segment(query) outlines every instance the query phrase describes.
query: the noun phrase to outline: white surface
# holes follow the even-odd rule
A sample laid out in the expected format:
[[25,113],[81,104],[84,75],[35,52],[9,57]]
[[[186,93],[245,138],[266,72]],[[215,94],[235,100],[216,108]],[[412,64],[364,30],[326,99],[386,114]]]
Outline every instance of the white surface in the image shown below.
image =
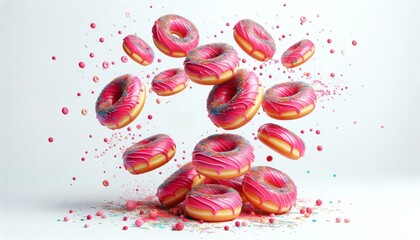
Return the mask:
[[[323,100],[310,116],[283,124],[295,132],[305,129],[304,139],[307,146],[306,156],[297,162],[286,160],[256,141],[256,165],[270,165],[286,171],[297,183],[300,197],[342,199],[355,205],[345,213],[351,216],[352,223],[347,225],[333,225],[325,223],[303,224],[296,232],[268,231],[256,231],[251,234],[234,233],[240,237],[283,235],[297,239],[312,236],[328,239],[360,239],[379,236],[405,237],[404,239],[415,239],[414,230],[420,211],[417,205],[420,193],[420,162],[415,149],[420,149],[419,107],[419,62],[416,57],[420,52],[417,42],[419,37],[418,21],[419,3],[415,1],[350,1],[340,2],[331,0],[288,2],[270,1],[239,6],[237,1],[215,1],[211,4],[182,1],[90,1],[4,1],[0,2],[0,77],[2,85],[0,99],[1,153],[0,182],[0,239],[62,239],[113,239],[117,237],[134,238],[144,235],[181,238],[192,237],[216,238],[219,234],[202,236],[198,233],[184,232],[174,233],[168,229],[160,231],[123,231],[107,226],[89,229],[57,223],[56,219],[63,217],[70,206],[85,209],[98,202],[141,197],[154,193],[153,189],[176,168],[174,161],[161,168],[162,176],[156,171],[139,176],[133,176],[120,169],[121,159],[111,156],[120,152],[115,148],[99,159],[93,158],[95,147],[100,152],[109,146],[102,140],[113,132],[101,126],[95,118],[94,103],[103,86],[114,77],[130,72],[138,75],[148,83],[146,76],[158,67],[159,71],[182,65],[182,59],[170,59],[154,48],[156,58],[154,64],[148,67],[142,67],[130,60],[124,65],[119,59],[123,54],[120,40],[127,34],[136,33],[152,45],[151,27],[155,19],[167,13],[175,13],[186,17],[196,24],[201,34],[200,44],[221,41],[229,43],[235,47],[240,55],[249,61],[241,67],[252,68],[261,64],[248,57],[234,42],[231,28],[241,18],[250,18],[264,25],[277,40],[282,34],[293,34],[277,44],[275,59],[279,59],[283,51],[294,42],[306,37],[315,41],[317,52],[313,58],[302,66],[302,72],[280,74],[276,69],[279,65],[265,67],[263,80],[266,87],[287,80],[288,75],[298,80],[302,73],[309,70],[313,77],[318,71],[323,82],[337,81],[337,85],[350,87],[334,100]],[[135,122],[144,126],[139,132],[145,137],[160,132],[170,134],[178,144],[178,158],[188,157],[196,142],[216,130],[207,117],[205,102],[209,88],[191,83],[192,88],[170,98],[170,103],[163,97],[160,106],[155,103],[156,95],[149,94],[145,108]],[[271,121],[263,112],[243,128],[233,131],[252,140],[252,134],[261,124]],[[104,71],[100,66],[103,60],[113,61],[117,64]],[[69,107],[71,113],[64,117],[60,112],[63,106]],[[301,26],[298,21],[301,15],[307,16],[308,22]],[[344,76],[331,80],[328,76],[331,71]],[[101,185],[102,179],[109,179],[111,184],[107,189]],[[275,157],[273,163],[266,163],[265,158],[269,153]],[[79,61],[86,61],[87,67],[82,70],[76,66]],[[85,107],[89,109],[89,116],[82,116],[79,111]],[[308,128],[321,129],[321,135],[310,133]],[[95,75],[100,76],[101,82],[94,84],[91,79]],[[85,150],[89,151],[86,162],[80,162]],[[93,31],[88,25],[94,21],[98,26]],[[316,145],[322,145],[325,151],[317,152]],[[353,39],[358,41],[357,48],[350,45]],[[325,42],[329,37],[334,41],[330,46]],[[327,53],[331,47],[337,52],[333,55]],[[52,144],[46,141],[51,135],[55,140]],[[95,59],[88,58],[90,51],[95,53]],[[153,121],[147,121],[148,113],[154,116]],[[99,37],[105,37],[105,43],[99,44]],[[131,143],[127,140],[120,144],[125,147]],[[137,186],[141,189],[138,194],[133,190]],[[339,53],[342,48],[347,53],[343,56]],[[157,58],[163,59],[161,65],[156,62]],[[50,60],[53,55],[58,56],[56,61]],[[274,74],[273,79],[268,79],[267,74]],[[131,13],[130,17],[124,16],[127,11]],[[82,97],[75,97],[80,90]],[[95,136],[89,140],[88,134]]]

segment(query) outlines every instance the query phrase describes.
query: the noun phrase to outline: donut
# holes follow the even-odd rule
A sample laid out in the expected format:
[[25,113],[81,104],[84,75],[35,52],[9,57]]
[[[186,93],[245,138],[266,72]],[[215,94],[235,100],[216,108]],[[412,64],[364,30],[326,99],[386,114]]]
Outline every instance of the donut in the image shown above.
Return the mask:
[[192,50],[198,46],[199,40],[199,34],[197,29],[193,23],[189,20],[181,16],[171,14],[165,15],[156,20],[153,26],[152,30],[153,36],[153,40],[157,48],[163,53],[169,56],[174,57],[184,57]]
[[297,188],[291,178],[284,173],[274,168],[263,166],[258,166],[253,168],[246,174],[245,174],[242,187],[243,193],[250,203],[257,208],[269,213],[284,213],[290,210],[296,201],[297,193]]
[[214,85],[223,83],[232,78],[239,65],[239,58],[235,49],[230,45],[223,43],[214,43],[200,46],[189,53],[184,62],[184,69],[190,79],[198,84],[207,85]]
[[144,41],[140,38],[135,35],[129,35],[124,38],[123,43],[123,48],[127,55],[133,59],[135,61],[140,64],[144,66],[150,65],[153,61],[154,57],[154,53],[151,47]]
[[158,188],[157,192],[157,196],[159,200],[164,206],[171,207],[176,205],[180,203],[185,200],[186,194],[193,188],[197,186],[202,184],[206,178],[198,173],[193,166],[191,162],[184,165],[167,178]]
[[253,118],[259,109],[262,101],[263,91],[263,87],[261,82],[255,73],[251,71],[243,69],[239,69],[232,78],[228,81],[218,85],[215,85],[210,92],[207,101],[207,109],[210,119],[215,125],[227,130],[236,129],[243,126]]
[[315,47],[312,41],[308,40],[307,38],[296,43],[289,48],[283,53],[281,57],[281,61],[284,66],[288,68],[293,68],[302,64],[308,60],[312,57],[315,51]]
[[250,169],[255,157],[253,151],[254,149],[250,143],[244,137],[234,134],[229,134],[215,134],[203,139],[197,143],[192,154],[192,164],[200,174],[213,179],[232,179],[240,176],[246,173]]
[[238,45],[249,55],[255,59],[261,61],[266,61],[270,60],[273,56],[276,50],[276,46],[274,40],[270,34],[259,24],[252,20],[248,19],[243,19],[237,23],[234,27],[234,38]]
[[238,192],[231,188],[222,185],[208,184],[204,184],[191,190],[186,196],[185,205],[186,211],[189,216],[195,219],[210,222],[217,222],[233,220],[239,216],[242,208],[242,200]]
[[111,129],[119,129],[131,123],[139,114],[143,108],[146,97],[146,90],[144,85],[137,76],[127,74],[116,78],[106,85],[99,95],[95,105],[95,107],[97,118],[101,124]]
[[307,115],[313,111],[316,105],[317,97],[313,88],[308,84],[304,82],[299,81],[295,82],[287,82],[275,85],[268,89],[263,96],[262,105],[263,110],[267,113],[267,115],[275,119],[283,120],[287,120],[300,118]]
[[285,128],[278,125],[271,123],[262,125],[258,130],[257,138],[266,145],[277,152],[290,159],[296,160],[303,156],[305,149],[305,145],[302,139],[292,132]]
[[151,171],[165,164],[172,159],[175,154],[176,150],[176,145],[172,139],[168,135],[164,134],[158,134],[142,140],[127,148],[123,154],[123,161],[125,169],[131,173],[135,175]]
[[206,178],[204,182],[204,184],[214,184],[226,186],[232,188],[237,191],[240,195],[243,203],[248,201],[247,200],[246,197],[243,195],[242,190],[242,183],[244,175],[243,177],[243,175],[233,179],[214,179]]
[[176,94],[185,89],[188,85],[188,81],[189,81],[188,77],[183,69],[177,68],[172,68],[174,69],[169,69],[162,72],[158,74],[153,78],[152,83],[152,89],[157,95],[162,96],[167,96]]

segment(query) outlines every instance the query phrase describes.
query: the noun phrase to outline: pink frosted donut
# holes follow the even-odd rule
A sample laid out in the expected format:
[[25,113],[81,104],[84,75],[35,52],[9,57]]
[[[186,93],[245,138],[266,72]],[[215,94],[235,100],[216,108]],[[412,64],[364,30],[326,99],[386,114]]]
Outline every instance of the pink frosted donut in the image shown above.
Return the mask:
[[253,118],[259,109],[261,104],[263,93],[262,83],[254,72],[243,69],[239,69],[232,78],[228,81],[218,85],[215,85],[212,90],[211,90],[207,99],[207,109],[210,119],[215,125],[227,130],[235,129],[243,126]]
[[313,111],[316,105],[317,97],[313,88],[308,84],[304,82],[299,81],[295,82],[287,82],[275,85],[266,91],[263,97],[262,106],[267,115],[273,118],[281,120],[285,120],[296,119],[307,115]]
[[198,46],[199,40],[199,34],[197,29],[193,23],[187,19],[183,17],[174,14],[170,14],[161,17],[155,21],[152,30],[154,43],[159,50],[165,54],[172,57],[184,57],[192,50]]
[[239,216],[242,208],[242,200],[238,192],[231,188],[222,185],[204,184],[193,189],[187,194],[185,202],[186,211],[189,216],[195,219],[212,222],[228,221],[234,219]]
[[312,41],[308,40],[307,38],[296,43],[284,52],[281,58],[281,61],[284,66],[288,68],[293,68],[302,64],[308,60],[312,57],[315,51],[315,47]]
[[158,74],[153,78],[152,83],[152,90],[158,95],[163,96],[167,96],[176,94],[185,89],[188,85],[189,78],[186,74],[183,69],[177,68],[172,68],[174,69],[169,69],[162,72]]
[[275,53],[276,47],[274,40],[270,34],[259,24],[249,19],[243,19],[237,23],[234,27],[234,38],[238,44],[247,54],[256,59],[260,61],[267,61],[271,59]]
[[191,80],[197,83],[205,85],[211,85],[220,84],[232,78],[239,65],[239,58],[235,49],[230,45],[223,43],[214,43],[201,46],[195,49],[188,54],[184,62],[184,69]]
[[143,108],[146,97],[146,92],[145,87],[138,77],[130,74],[127,74],[116,78],[106,85],[100,94],[96,102],[95,107],[97,118],[101,124],[111,129],[119,129],[131,123],[139,114]]
[[257,136],[259,140],[272,149],[286,157],[291,159],[296,160],[303,156],[305,151],[305,145],[301,138],[300,138],[295,134],[287,129],[278,125],[272,123],[268,123],[261,126],[258,130],[258,134]]
[[284,173],[274,168],[262,166],[258,166],[252,168],[244,177],[242,188],[245,196],[252,205],[264,211],[271,213],[283,213],[289,211],[296,202],[297,192],[297,188],[291,178]]
[[139,174],[151,171],[165,164],[172,159],[175,154],[176,150],[176,145],[174,141],[168,135],[164,134],[158,134],[145,139],[144,139],[128,148],[126,150],[123,154],[123,161],[125,169],[132,174]]
[[247,202],[247,200],[243,194],[242,191],[242,182],[244,177],[243,175],[233,179],[214,179],[206,178],[204,182],[204,184],[216,184],[226,186],[232,188],[237,191],[240,195],[242,199],[243,202]]
[[123,43],[123,48],[124,50],[127,54],[129,56],[135,61],[140,64],[145,66],[150,65],[153,61],[154,57],[154,53],[151,47],[144,41],[140,38],[134,35],[129,35],[124,38]]
[[184,165],[166,179],[158,188],[157,192],[157,196],[161,203],[166,206],[169,207],[175,206],[185,200],[186,194],[193,188],[197,186],[202,184],[206,178],[198,173],[193,166],[191,162]]
[[214,179],[232,179],[240,176],[246,173],[250,169],[255,157],[253,151],[254,149],[250,143],[246,139],[241,136],[233,134],[215,134],[203,139],[196,145],[192,154],[192,163],[199,173],[207,177]]

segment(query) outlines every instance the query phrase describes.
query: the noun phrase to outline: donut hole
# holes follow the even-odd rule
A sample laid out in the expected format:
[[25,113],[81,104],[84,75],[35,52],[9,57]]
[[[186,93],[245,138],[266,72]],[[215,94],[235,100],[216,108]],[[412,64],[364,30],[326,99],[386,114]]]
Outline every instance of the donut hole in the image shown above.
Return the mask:
[[215,152],[216,152],[220,153],[233,151],[237,146],[235,143],[235,142],[227,140],[222,141],[218,140],[220,141],[215,141],[211,144],[210,148]]
[[276,188],[284,188],[286,185],[286,183],[281,176],[279,176],[273,172],[272,172],[269,171],[264,174],[264,180],[267,184],[272,186]]
[[291,97],[298,93],[300,89],[298,88],[300,87],[295,86],[291,86],[289,87],[284,87],[280,89],[279,94],[280,97]]
[[169,31],[171,34],[173,36],[177,38],[181,38],[181,39],[186,37],[188,33],[188,29],[187,29],[182,25],[184,24],[179,24],[171,23],[169,27]]

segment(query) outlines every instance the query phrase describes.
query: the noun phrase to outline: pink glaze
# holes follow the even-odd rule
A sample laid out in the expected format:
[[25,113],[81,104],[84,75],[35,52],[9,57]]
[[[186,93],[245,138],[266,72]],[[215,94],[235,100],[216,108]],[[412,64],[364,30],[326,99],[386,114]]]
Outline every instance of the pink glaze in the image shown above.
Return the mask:
[[285,142],[291,146],[290,154],[291,152],[292,154],[293,150],[293,149],[297,149],[300,153],[300,157],[304,156],[305,149],[305,145],[302,139],[297,136],[297,135],[285,128],[278,125],[272,123],[268,123],[261,126],[258,130],[259,133],[265,134],[270,138],[276,138]]
[[212,211],[213,215],[216,215],[218,211],[228,209],[232,210],[234,214],[234,210],[239,207],[242,207],[242,200],[238,192],[231,188],[225,186],[212,184],[205,184],[195,188],[188,193],[186,199],[185,203],[186,207]]
[[205,182],[203,183],[208,184],[214,184],[226,186],[232,188],[237,191],[241,196],[242,194],[242,183],[244,175],[243,177],[243,175],[236,178],[232,179],[225,180],[227,179],[214,179],[206,178]]
[[245,113],[248,110],[256,104],[259,91],[261,91],[262,85],[256,74],[251,71],[243,69],[239,69],[231,79],[224,83],[214,86],[207,99],[207,110],[209,114],[209,117],[216,126],[222,126],[231,124],[240,117],[244,117],[247,123],[255,116],[253,115],[248,119]]
[[[195,177],[204,178],[204,176],[200,175],[193,166],[191,162],[184,165],[179,169],[171,175],[159,186],[156,194],[162,204],[167,197],[171,197],[175,195],[178,190],[184,188],[192,189],[193,181]],[[178,204],[186,199],[185,198],[186,193],[178,202],[173,204],[173,206]]]
[[143,84],[138,77],[130,74],[126,74],[116,78],[108,84],[105,87],[100,94],[96,102],[96,106],[95,108],[99,122],[103,125],[114,125],[118,128],[120,128],[120,122],[124,117],[130,116],[132,122],[136,116],[132,116],[131,112],[139,103],[140,105],[139,98],[140,94],[147,94],[143,89],[144,88]]
[[257,196],[261,199],[260,204],[262,204],[266,201],[270,201],[277,205],[278,205],[278,212],[283,208],[291,208],[295,204],[297,195],[297,188],[292,180],[289,176],[282,172],[276,169],[270,167],[262,166],[258,166],[253,168],[244,176],[243,185],[243,191],[251,193]]
[[152,90],[156,92],[159,96],[161,92],[172,91],[179,85],[184,85],[184,89],[188,84],[188,80],[189,81],[188,77],[185,72],[185,71],[179,68],[172,68],[174,69],[169,69],[162,72],[158,74],[153,78],[152,83]]
[[[171,55],[175,51],[182,52],[186,54],[198,46],[199,40],[199,35],[198,30],[192,22],[185,18],[174,14],[170,14],[161,17],[155,21],[152,30],[153,35],[153,39],[158,42],[165,47],[169,49]],[[178,37],[173,35],[175,33],[182,35]]]
[[150,160],[154,157],[159,154],[163,154],[168,162],[170,159],[167,152],[171,149],[175,152],[176,146],[175,142],[166,134],[158,134],[153,136],[152,136],[141,141],[137,143],[126,149],[126,150],[123,154],[123,158],[124,166],[126,170],[133,174],[140,174],[134,171],[135,165],[142,163],[146,163],[147,166],[150,166]]
[[[293,45],[282,54],[281,60],[282,64],[286,67],[291,68],[298,66],[303,63],[307,61],[310,58],[306,59],[305,60],[304,55],[309,52],[313,52],[315,51],[315,47],[313,42],[307,39],[305,39],[298,42]],[[296,64],[301,58],[302,62],[302,63],[298,64]]]
[[313,88],[308,84],[304,82],[296,81],[298,82],[287,82],[275,85],[268,89],[265,93],[263,98],[262,105],[264,111],[269,112],[275,112],[280,115],[285,112],[294,111],[300,113],[303,108],[311,104],[316,105],[317,97]]
[[250,169],[255,157],[253,152],[254,148],[246,139],[241,136],[233,134],[215,134],[203,139],[196,145],[192,154],[192,164],[197,169],[203,168],[215,170],[219,175],[222,170],[235,170],[239,173],[243,167],[248,166]]
[[153,62],[154,58],[154,53],[151,47],[143,40],[135,35],[129,35],[124,38],[123,43],[131,52],[131,54],[127,53],[132,59],[134,54],[136,54],[140,56],[143,60],[142,64],[146,62],[147,62],[147,66]]
[[223,43],[214,43],[212,44],[203,45],[195,49],[188,54],[184,62],[184,69],[187,74],[197,75],[201,78],[211,76],[216,76],[219,80],[223,72],[231,71],[234,72],[239,65],[239,58],[237,53],[235,49],[231,46],[227,44]]
[[251,44],[253,48],[250,54],[251,57],[254,51],[260,51],[267,57],[262,61],[266,61],[272,58],[276,50],[276,46],[274,40],[270,34],[266,30],[266,29],[259,24],[249,19],[243,19],[237,23],[234,27],[234,31],[241,37]]

